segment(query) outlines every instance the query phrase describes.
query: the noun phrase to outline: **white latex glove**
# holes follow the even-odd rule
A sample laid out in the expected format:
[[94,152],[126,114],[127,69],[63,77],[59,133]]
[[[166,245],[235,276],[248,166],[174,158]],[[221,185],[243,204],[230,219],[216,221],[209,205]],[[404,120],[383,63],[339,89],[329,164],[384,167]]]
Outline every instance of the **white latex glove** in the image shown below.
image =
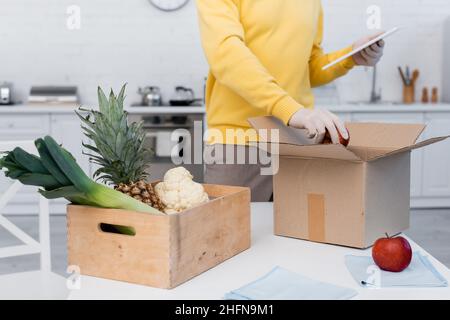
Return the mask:
[[289,122],[289,126],[291,126],[300,129],[307,129],[311,138],[317,136],[319,141],[322,142],[325,136],[327,129],[330,134],[333,144],[339,144],[340,142],[337,129],[343,138],[347,140],[349,136],[348,132],[343,122],[334,114],[326,110],[314,109],[301,109],[293,115]]
[[[384,48],[385,44],[384,40],[381,40],[376,43],[354,55],[353,58],[356,64],[362,66],[375,66],[380,60],[383,55]],[[377,34],[363,38],[354,43],[353,48],[357,48],[361,46],[382,34],[383,33],[377,33]]]

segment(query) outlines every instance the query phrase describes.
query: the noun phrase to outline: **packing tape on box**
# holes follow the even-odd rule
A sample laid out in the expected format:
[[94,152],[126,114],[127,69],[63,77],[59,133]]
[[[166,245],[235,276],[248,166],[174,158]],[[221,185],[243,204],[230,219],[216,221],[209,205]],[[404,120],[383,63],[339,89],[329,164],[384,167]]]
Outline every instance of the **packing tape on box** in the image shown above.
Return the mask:
[[325,196],[322,194],[308,194],[308,224],[309,240],[319,242],[325,242]]

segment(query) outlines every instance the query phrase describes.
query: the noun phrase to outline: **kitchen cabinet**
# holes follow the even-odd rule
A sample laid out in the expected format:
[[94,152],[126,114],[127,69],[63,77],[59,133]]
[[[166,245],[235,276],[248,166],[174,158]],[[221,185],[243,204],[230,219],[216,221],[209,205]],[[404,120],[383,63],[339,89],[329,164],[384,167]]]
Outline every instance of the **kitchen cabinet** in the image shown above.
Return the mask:
[[[81,141],[83,136],[80,125],[80,121],[73,112],[69,114],[37,113],[35,114],[31,112],[30,114],[16,114],[0,115],[0,141],[34,140],[47,135],[51,135],[74,155],[81,167],[86,173],[90,174],[90,167],[88,158],[82,154],[82,148]],[[4,212],[14,214],[33,214],[37,212],[38,195],[36,187],[28,186],[24,186],[5,209]],[[51,200],[51,212],[65,212],[66,200]],[[4,190],[10,182],[6,178],[0,177],[0,190]]]
[[5,115],[1,114],[0,117],[0,139],[3,141],[26,140],[33,140],[49,132],[49,114],[37,115],[20,115],[20,117],[13,115]]
[[[13,141],[34,140],[49,133],[50,123],[50,116],[47,114],[22,114],[18,116],[14,114],[0,114],[0,141]],[[3,213],[15,213],[19,212],[28,213],[36,213],[37,211],[38,195],[36,187],[28,186],[24,186],[16,195],[9,205],[4,209]],[[0,192],[7,189],[11,182],[11,181],[1,175],[0,180]]]
[[[423,192],[423,196],[428,197],[450,197],[450,140],[447,140],[438,144],[429,146],[427,149],[424,149],[424,163]],[[428,126],[424,134],[426,138],[449,135],[450,125],[450,114],[438,113],[426,114],[426,122]]]

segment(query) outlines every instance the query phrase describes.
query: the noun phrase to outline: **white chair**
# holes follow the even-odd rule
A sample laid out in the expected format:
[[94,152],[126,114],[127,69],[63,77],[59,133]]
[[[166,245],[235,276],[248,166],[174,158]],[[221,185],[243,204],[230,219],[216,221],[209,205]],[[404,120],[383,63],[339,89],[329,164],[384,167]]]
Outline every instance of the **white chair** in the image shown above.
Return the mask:
[[[35,240],[5,217],[2,215],[2,211],[13,197],[16,195],[23,185],[18,181],[14,181],[9,186],[0,196],[0,225],[10,233],[23,242],[24,244],[7,247],[0,247],[0,264],[2,258],[33,254],[40,254],[40,270],[36,271],[15,273],[14,274],[0,275],[0,300],[7,299],[65,299],[69,293],[66,284],[66,279],[50,271],[51,269],[49,207],[49,201],[41,196],[39,198],[39,241]],[[20,147],[26,151],[33,154],[37,154],[33,141],[18,141],[16,142],[0,142],[0,152],[12,150],[16,147]],[[0,171],[0,179],[7,179]]]

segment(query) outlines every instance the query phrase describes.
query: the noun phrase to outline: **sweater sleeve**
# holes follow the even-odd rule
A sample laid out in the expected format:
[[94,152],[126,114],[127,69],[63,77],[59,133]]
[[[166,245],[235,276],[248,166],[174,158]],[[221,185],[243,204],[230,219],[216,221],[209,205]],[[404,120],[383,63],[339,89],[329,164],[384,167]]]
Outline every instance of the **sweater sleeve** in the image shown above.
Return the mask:
[[343,49],[329,54],[325,54],[322,47],[323,33],[323,11],[321,7],[321,11],[318,24],[316,37],[313,46],[310,58],[309,65],[311,86],[316,87],[324,85],[331,82],[337,78],[346,74],[356,65],[352,57],[348,58],[336,65],[326,70],[322,70],[322,67],[352,51],[352,46]]
[[274,78],[245,44],[245,33],[240,20],[238,3],[234,0],[197,0],[197,5],[202,43],[211,71],[216,80],[233,91],[244,99],[250,104],[256,107],[265,109],[267,113],[278,118],[287,124],[294,113],[303,107],[284,90],[279,85]]

